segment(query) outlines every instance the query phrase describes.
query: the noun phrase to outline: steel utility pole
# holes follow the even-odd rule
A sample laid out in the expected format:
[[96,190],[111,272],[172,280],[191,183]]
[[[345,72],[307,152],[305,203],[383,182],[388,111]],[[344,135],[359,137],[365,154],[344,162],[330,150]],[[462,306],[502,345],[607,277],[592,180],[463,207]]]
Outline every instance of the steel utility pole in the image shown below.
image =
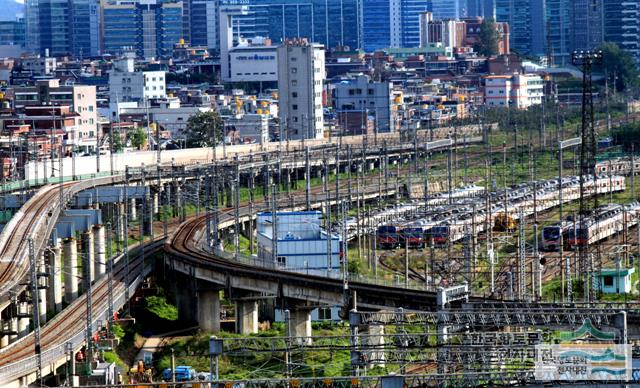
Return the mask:
[[[595,125],[592,80],[593,65],[602,64],[602,51],[574,51],[572,55],[572,63],[582,68],[583,75],[581,135],[582,141],[580,155],[580,195],[579,210],[580,224],[583,226],[591,210],[597,212],[598,203],[597,195],[592,195],[594,208],[590,209],[587,203],[585,182],[590,177],[595,180],[596,144]],[[593,266],[588,255],[588,246],[578,248],[580,272],[583,277],[585,302],[595,299],[598,286],[590,287],[590,283],[593,285],[600,280],[596,273],[602,268],[599,253]]]
[[30,274],[30,292],[31,292],[33,316],[32,316],[34,328],[34,341],[36,360],[36,379],[41,386],[43,385],[42,376],[42,360],[41,351],[40,328],[40,313],[39,308],[40,306],[38,284],[38,270],[35,256],[36,254],[34,247],[33,239],[31,237],[28,239]]

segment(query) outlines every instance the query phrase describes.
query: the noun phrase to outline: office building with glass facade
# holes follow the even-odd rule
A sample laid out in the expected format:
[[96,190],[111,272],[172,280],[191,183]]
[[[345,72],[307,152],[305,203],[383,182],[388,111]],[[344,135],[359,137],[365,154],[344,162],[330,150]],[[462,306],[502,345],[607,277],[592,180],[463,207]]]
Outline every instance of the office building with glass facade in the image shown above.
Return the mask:
[[103,0],[102,7],[103,51],[107,53],[119,53],[127,51],[134,51],[138,57],[151,58],[166,58],[172,55],[174,44],[178,43],[183,36],[183,15],[182,2],[164,1],[137,2],[114,0],[116,1]]
[[15,45],[19,46],[24,47],[25,43],[25,22],[24,18],[17,18],[16,20],[6,21],[0,21],[0,45]]
[[638,63],[640,60],[640,0],[613,0],[604,2],[603,16],[604,18],[604,41],[616,43],[619,47],[632,55]]
[[510,43],[511,49],[522,55],[526,55],[541,56],[546,55],[546,28],[545,15],[545,0],[496,0],[496,20],[499,22],[505,22],[509,24],[510,32]]
[[271,38],[274,43],[278,43],[290,38],[306,38],[313,42],[322,44],[329,49],[341,46],[348,46],[353,49],[362,47],[362,5],[360,0],[249,0],[240,2],[223,0],[220,5],[236,5],[240,4],[248,6],[248,14],[234,17],[234,31],[238,31],[242,37],[247,38],[259,36]]

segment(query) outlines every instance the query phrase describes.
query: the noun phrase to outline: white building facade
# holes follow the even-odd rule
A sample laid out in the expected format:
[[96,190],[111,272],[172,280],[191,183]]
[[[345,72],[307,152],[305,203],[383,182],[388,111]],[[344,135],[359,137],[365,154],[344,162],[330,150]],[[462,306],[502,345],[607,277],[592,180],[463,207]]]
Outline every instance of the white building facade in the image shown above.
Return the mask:
[[[161,99],[166,98],[166,75],[165,71],[135,71],[133,58],[127,58],[115,61],[113,69],[109,71],[109,94],[110,104],[114,104],[117,102],[137,102],[139,106],[144,106],[144,101],[151,99]],[[115,105],[110,109],[114,119],[117,109]]]
[[534,74],[515,74],[511,75],[493,75],[485,77],[485,91],[484,93],[485,105],[489,107],[512,107],[518,109],[526,109],[531,106],[541,104],[544,96],[544,83],[542,77]]
[[281,130],[284,139],[296,140],[301,139],[317,139],[323,137],[324,124],[323,115],[323,86],[325,78],[325,54],[323,45],[309,43],[304,39],[286,40],[282,46],[278,47],[278,77],[279,99],[279,115]]

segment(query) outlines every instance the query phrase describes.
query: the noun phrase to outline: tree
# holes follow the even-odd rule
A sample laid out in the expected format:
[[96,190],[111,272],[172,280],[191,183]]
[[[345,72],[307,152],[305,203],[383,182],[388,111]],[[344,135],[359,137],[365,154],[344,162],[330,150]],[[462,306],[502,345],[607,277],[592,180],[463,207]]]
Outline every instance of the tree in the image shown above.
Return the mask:
[[201,112],[189,117],[186,127],[185,132],[188,147],[208,147],[218,144],[222,138],[223,121],[216,110],[212,110],[207,112]]
[[129,140],[131,143],[132,147],[139,149],[147,142],[147,136],[145,132],[142,128],[137,128],[134,132],[129,135]]
[[603,71],[609,82],[609,85],[614,86],[617,91],[623,91],[638,86],[640,74],[633,58],[629,53],[623,50],[615,43],[607,42],[600,46],[603,56],[603,63],[599,70]]
[[123,150],[125,145],[124,144],[121,133],[119,131],[115,131],[111,130],[109,133],[109,147],[111,148],[114,153],[118,153],[122,151]]
[[474,50],[480,55],[488,57],[497,55],[499,52],[499,48],[498,43],[500,38],[497,26],[494,20],[490,18],[485,18],[480,25],[479,41],[474,44]]

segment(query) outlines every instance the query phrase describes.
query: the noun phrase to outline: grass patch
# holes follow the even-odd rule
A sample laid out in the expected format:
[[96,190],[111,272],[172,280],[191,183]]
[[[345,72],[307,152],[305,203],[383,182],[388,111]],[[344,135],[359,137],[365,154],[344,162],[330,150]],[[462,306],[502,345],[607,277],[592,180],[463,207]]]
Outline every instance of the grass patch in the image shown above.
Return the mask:
[[145,298],[147,310],[159,318],[164,319],[170,321],[176,321],[178,318],[178,311],[176,307],[168,303],[166,297],[163,295],[156,296],[149,296]]

